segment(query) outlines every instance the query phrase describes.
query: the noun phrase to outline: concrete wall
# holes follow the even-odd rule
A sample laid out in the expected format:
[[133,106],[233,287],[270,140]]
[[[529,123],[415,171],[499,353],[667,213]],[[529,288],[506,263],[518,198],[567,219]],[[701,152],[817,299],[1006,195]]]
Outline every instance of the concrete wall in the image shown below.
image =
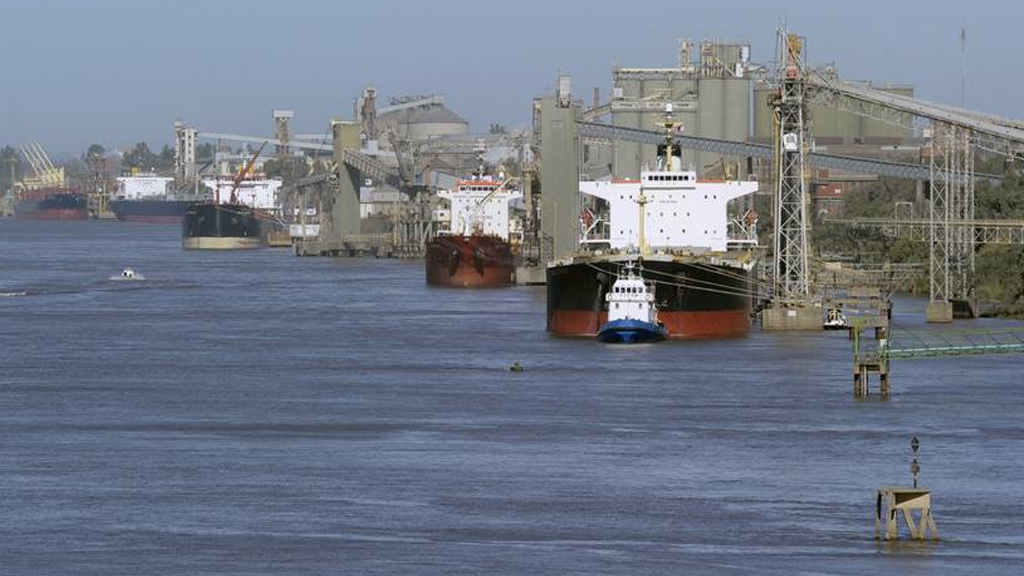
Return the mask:
[[554,95],[540,99],[541,141],[541,204],[540,208],[541,230],[544,235],[551,238],[555,260],[573,255],[577,248],[579,236],[579,138],[576,126],[576,115],[578,111],[575,107],[562,108],[558,106]]
[[339,179],[331,212],[331,220],[328,233],[330,237],[327,241],[340,243],[346,235],[360,234],[360,207],[359,194],[361,179],[360,173],[343,163],[343,150],[360,150],[360,125],[354,122],[334,121],[332,125],[334,152],[334,160],[339,166]]

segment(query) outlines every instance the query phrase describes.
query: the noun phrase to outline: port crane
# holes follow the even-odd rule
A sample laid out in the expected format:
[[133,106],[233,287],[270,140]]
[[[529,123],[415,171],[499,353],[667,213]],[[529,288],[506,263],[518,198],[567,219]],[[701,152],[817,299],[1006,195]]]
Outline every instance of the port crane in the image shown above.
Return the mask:
[[29,163],[35,175],[34,177],[25,179],[21,182],[14,184],[15,192],[46,187],[61,187],[65,185],[65,172],[63,167],[58,168],[53,163],[42,146],[37,142],[19,145],[20,152]]
[[[264,141],[257,150],[243,165],[239,172],[235,177],[233,181],[230,197],[230,203],[234,204],[238,202],[237,192],[243,180],[251,173],[257,159],[265,147],[268,141]],[[218,201],[219,204],[219,196]]]

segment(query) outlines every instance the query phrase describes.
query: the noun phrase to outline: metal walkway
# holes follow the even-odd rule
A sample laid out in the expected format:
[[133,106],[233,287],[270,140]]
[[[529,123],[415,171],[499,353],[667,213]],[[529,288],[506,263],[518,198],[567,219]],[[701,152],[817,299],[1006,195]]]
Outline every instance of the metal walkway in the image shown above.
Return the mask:
[[1019,328],[970,330],[966,331],[893,331],[887,346],[882,348],[882,354],[890,360],[985,355],[1024,354],[1024,327]]
[[[896,238],[903,237],[916,241],[927,242],[931,240],[931,221],[926,218],[858,218],[856,219],[827,219],[826,222],[862,228],[877,229],[887,236]],[[945,224],[952,228],[973,228],[974,244],[993,244],[1020,245],[1024,244],[1024,220],[957,220]]]

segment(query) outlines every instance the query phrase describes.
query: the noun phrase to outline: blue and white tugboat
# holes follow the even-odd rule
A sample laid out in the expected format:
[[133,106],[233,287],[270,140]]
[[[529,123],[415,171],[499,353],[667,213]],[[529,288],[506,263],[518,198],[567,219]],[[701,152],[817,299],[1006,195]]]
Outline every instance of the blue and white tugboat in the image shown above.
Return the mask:
[[667,335],[666,327],[657,320],[657,310],[653,289],[648,286],[640,274],[634,274],[632,261],[626,264],[627,272],[625,276],[619,276],[606,295],[608,310],[607,322],[601,326],[598,337],[601,341],[612,343],[627,343],[654,342],[665,339]]

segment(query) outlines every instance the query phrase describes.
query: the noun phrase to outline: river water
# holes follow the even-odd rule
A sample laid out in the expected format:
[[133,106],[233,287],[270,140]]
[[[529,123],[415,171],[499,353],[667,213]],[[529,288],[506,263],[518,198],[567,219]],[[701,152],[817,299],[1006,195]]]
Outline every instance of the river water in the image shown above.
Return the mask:
[[[546,336],[543,287],[466,291],[425,287],[421,261],[296,258],[287,251],[183,252],[176,227],[105,222],[43,223],[0,221],[0,473],[0,574],[365,574],[466,575],[489,574],[1021,574],[1024,566],[1024,359],[1010,356],[897,362],[894,366],[892,400],[853,400],[850,344],[844,334],[765,334],[754,328],[747,339],[622,347]],[[934,511],[943,542],[878,546],[873,538],[874,491],[880,485],[909,483],[909,437],[922,437],[922,482],[934,490]],[[899,299],[896,322],[923,328],[923,301]],[[147,278],[144,282],[112,281],[125,265]],[[1016,325],[988,319],[957,324],[958,328]],[[521,374],[506,370],[513,361],[523,363]]]

